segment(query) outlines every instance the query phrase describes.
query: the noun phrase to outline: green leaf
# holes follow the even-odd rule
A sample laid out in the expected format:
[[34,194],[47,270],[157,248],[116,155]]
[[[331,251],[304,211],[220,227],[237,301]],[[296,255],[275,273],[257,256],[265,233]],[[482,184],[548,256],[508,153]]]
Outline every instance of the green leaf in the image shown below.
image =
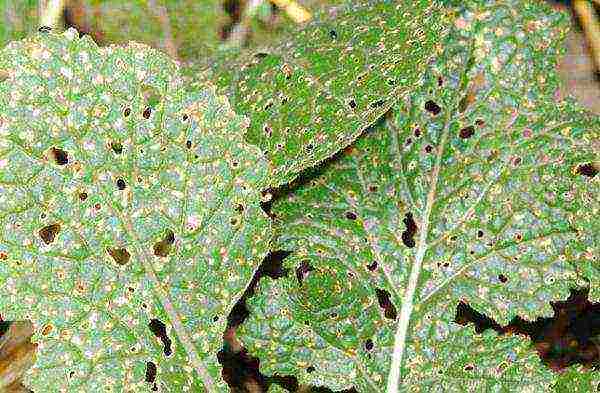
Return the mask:
[[241,295],[270,244],[270,222],[259,206],[260,190],[266,186],[267,164],[259,151],[242,140],[248,120],[233,113],[226,98],[218,95],[210,84],[185,86],[175,63],[160,52],[140,44],[99,49],[87,36],[79,40],[74,29],[61,35],[39,34],[20,42],[13,42],[0,52],[0,69],[8,76],[0,85],[0,225],[4,229],[0,234],[0,311],[6,320],[32,320],[39,345],[36,363],[25,382],[37,392],[80,391],[149,391],[153,385],[144,381],[148,361],[157,367],[156,385],[169,391],[224,391],[217,356],[229,311]]
[[215,66],[218,85],[227,91],[235,110],[252,118],[247,139],[267,153],[273,167],[271,185],[276,186],[290,182],[302,170],[327,158],[348,145],[368,126],[372,124],[402,96],[413,87],[422,74],[435,44],[442,37],[439,6],[429,1],[380,1],[363,0],[348,2],[342,6],[317,14],[311,23],[283,39],[279,45],[271,49],[258,50],[232,61],[217,62]]
[[[395,391],[399,379],[403,388],[418,387],[425,391],[510,391],[516,387],[548,392],[550,385],[567,386],[576,369],[560,375],[544,365],[527,337],[475,332],[472,325],[462,326],[454,321],[460,300],[503,325],[517,315],[529,320],[553,314],[549,301],[564,300],[572,287],[590,285],[594,300],[598,300],[599,176],[581,170],[582,166],[599,164],[600,118],[584,111],[571,101],[556,102],[554,96],[559,86],[554,68],[569,17],[540,3],[514,0],[509,2],[469,2],[447,12],[445,21],[453,27],[427,73],[423,84],[407,99],[400,102],[386,119],[366,132],[356,143],[290,186],[292,191],[273,204],[272,212],[277,216],[278,248],[294,252],[285,262],[291,275],[273,282],[262,280],[257,295],[249,301],[250,317],[238,332],[249,352],[261,359],[261,373],[296,374],[300,383],[371,392]],[[591,377],[571,387],[590,392]]]

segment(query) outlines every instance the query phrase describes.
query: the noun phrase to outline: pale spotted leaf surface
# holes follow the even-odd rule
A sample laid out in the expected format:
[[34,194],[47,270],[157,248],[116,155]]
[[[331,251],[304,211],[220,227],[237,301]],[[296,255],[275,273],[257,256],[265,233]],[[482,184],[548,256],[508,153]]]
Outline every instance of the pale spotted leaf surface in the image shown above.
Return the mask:
[[[503,325],[517,315],[529,320],[552,315],[550,302],[568,298],[570,288],[589,284],[592,301],[598,301],[599,175],[583,174],[580,166],[599,163],[600,119],[580,109],[572,101],[556,102],[554,97],[558,84],[554,68],[569,17],[539,3],[515,0],[508,2],[463,2],[444,16],[453,29],[429,67],[423,84],[407,99],[398,103],[388,118],[364,133],[357,142],[327,163],[306,173],[271,209],[277,220],[278,248],[294,252],[284,261],[290,272],[288,278],[261,281],[257,296],[249,300],[250,317],[238,333],[251,354],[260,358],[263,374],[295,374],[302,383],[369,392],[386,391],[398,323],[404,314],[409,324],[404,344],[400,391],[480,392],[503,391],[548,391],[553,386],[569,386],[583,392],[595,386],[589,372],[570,384],[580,371],[574,367],[559,375],[543,364],[528,338],[492,333],[476,334],[472,326],[455,323],[456,308],[461,300]],[[402,303],[412,270],[419,272],[410,310]]]
[[314,20],[282,38],[280,43],[272,48],[258,49],[233,61],[227,58],[215,65],[215,78],[222,89],[227,92],[235,109],[251,118],[247,139],[265,152],[272,166],[271,186],[288,183],[302,170],[324,160],[348,145],[368,126],[388,110],[395,101],[413,87],[423,73],[426,62],[444,33],[440,23],[439,4],[424,0],[415,1],[391,0],[382,1],[362,0],[347,2],[326,12],[315,13]]
[[218,95],[210,84],[185,86],[175,63],[156,50],[133,42],[124,47],[98,48],[87,36],[79,40],[77,32],[71,29],[63,34],[39,34],[9,45],[0,52],[0,67],[7,77],[0,83],[0,227],[0,313],[4,320],[32,320],[39,344],[36,363],[24,379],[36,392],[80,391],[84,392],[165,391],[227,391],[215,354],[221,346],[227,315],[244,290],[269,246],[270,222],[259,206],[260,190],[264,188],[267,166],[259,150],[243,141],[247,120],[233,113],[226,98]]

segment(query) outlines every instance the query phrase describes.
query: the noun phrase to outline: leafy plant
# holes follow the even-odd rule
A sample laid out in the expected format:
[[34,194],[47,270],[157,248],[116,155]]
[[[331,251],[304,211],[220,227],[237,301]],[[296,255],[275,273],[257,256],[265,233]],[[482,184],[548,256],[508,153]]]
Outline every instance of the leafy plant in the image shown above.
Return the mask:
[[[558,320],[577,307],[555,302],[569,296],[592,310],[598,295],[598,181],[600,120],[571,101],[554,101],[559,84],[554,69],[567,23],[566,16],[525,0],[430,3],[364,0],[334,8],[276,46],[232,57],[231,52],[213,59],[211,72],[183,77],[179,65],[160,52],[138,43],[101,48],[72,29],[61,35],[43,31],[0,50],[0,226],[0,320],[32,320],[38,357],[25,382],[36,391],[227,391],[216,356],[231,312],[245,302],[251,314],[237,329],[237,336],[251,354],[259,357],[261,373],[296,381],[302,390],[312,386],[363,391],[507,391],[513,388],[591,390],[598,382],[591,372],[581,377],[573,366],[561,374],[544,365],[519,323],[555,313]],[[265,255],[280,250],[288,275],[277,279],[252,279]],[[264,197],[267,188],[276,196],[272,202]],[[269,391],[284,390],[272,383]]]

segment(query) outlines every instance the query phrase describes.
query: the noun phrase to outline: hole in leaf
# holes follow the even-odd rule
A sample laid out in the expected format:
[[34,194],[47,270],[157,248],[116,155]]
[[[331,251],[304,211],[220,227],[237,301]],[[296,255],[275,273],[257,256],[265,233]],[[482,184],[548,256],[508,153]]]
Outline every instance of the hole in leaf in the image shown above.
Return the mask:
[[146,107],[143,113],[143,117],[146,119],[149,119],[151,114],[151,109],[150,107]]
[[192,142],[189,140],[187,140],[186,143],[186,148],[189,149],[192,147]]
[[509,280],[508,279],[504,274],[500,274],[499,276],[498,274],[498,278],[501,283],[505,283]]
[[367,265],[367,269],[370,271],[375,271],[377,269],[378,265],[377,261],[373,261],[372,263]]
[[117,142],[112,142],[110,146],[114,153],[119,154],[121,154],[123,150],[122,144]]
[[268,53],[260,52],[256,53],[255,52],[254,57],[255,57],[259,59],[262,59],[268,56]]
[[478,239],[479,238],[483,237],[484,234],[482,230],[478,230],[477,235]]
[[300,285],[302,285],[304,279],[305,279],[309,272],[314,271],[314,269],[311,265],[308,260],[303,260],[300,264],[296,269],[296,277]]
[[154,244],[153,250],[155,256],[163,257],[167,257],[171,249],[172,244],[173,244],[175,239],[174,232],[169,229],[166,234],[164,238],[160,241]]
[[248,354],[247,350],[243,348],[239,351],[235,352],[227,345],[217,353],[218,362],[222,365],[222,378],[229,386],[232,392],[243,392],[248,391],[246,387],[248,383],[256,385],[259,392],[266,392],[268,387],[266,377],[259,371],[260,367],[260,360]]
[[122,265],[124,265],[128,263],[130,259],[130,255],[128,251],[124,248],[107,248],[107,251],[117,264]]
[[580,165],[577,168],[577,172],[578,174],[586,176],[592,178],[596,176],[599,170],[593,163],[588,163]]
[[425,110],[426,110],[431,113],[431,114],[436,115],[440,113],[441,109],[434,101],[430,100],[428,100],[425,104]]
[[43,227],[38,233],[40,237],[46,245],[48,245],[52,243],[55,239],[56,235],[59,233],[61,228],[59,224],[54,224]]
[[123,113],[124,117],[128,117],[130,115],[131,111],[132,110],[128,107],[127,109],[126,107]]
[[148,325],[149,328],[154,335],[162,342],[163,346],[163,351],[166,356],[172,355],[172,350],[171,345],[172,341],[168,336],[166,330],[166,325],[161,321],[157,319],[152,319]]
[[384,316],[389,319],[395,320],[397,316],[396,308],[390,299],[390,293],[386,290],[381,289],[379,288],[375,288],[376,294],[378,301],[379,305],[384,311]]
[[88,195],[86,192],[83,192],[79,193],[79,198],[81,201],[85,201],[87,199]]
[[156,376],[157,372],[157,368],[156,366],[153,362],[149,361],[146,364],[145,381],[148,383],[154,383]]
[[543,363],[556,372],[560,372],[573,365],[580,364],[587,368],[595,367],[600,360],[600,350],[596,339],[600,334],[600,303],[591,303],[588,299],[588,289],[571,289],[568,299],[564,301],[549,302],[555,314],[551,317],[539,317],[534,321],[528,321],[519,316],[514,317],[509,324],[503,327],[492,319],[470,307],[466,302],[462,301],[458,304],[456,313],[455,322],[464,326],[470,323],[474,324],[476,333],[481,333],[488,329],[496,331],[499,335],[510,334],[522,335],[530,338]]
[[43,33],[47,33],[51,32],[52,28],[48,26],[42,26],[38,28],[38,32]]
[[417,139],[418,138],[421,136],[421,132],[419,128],[416,128],[414,131],[414,135]]
[[315,371],[315,367],[311,366],[309,366],[306,370],[307,373],[311,373]]
[[124,180],[120,178],[119,178],[116,183],[119,190],[124,190],[126,188],[126,184]]
[[483,127],[485,124],[485,122],[481,119],[476,119],[475,124],[479,127]]
[[371,351],[373,349],[374,345],[372,340],[371,339],[367,339],[365,343],[365,348],[367,351]]
[[330,37],[333,39],[337,39],[338,36],[336,31],[335,30],[331,30],[329,33]]
[[188,120],[189,118],[190,117],[186,114],[185,113],[182,117],[182,119],[184,122]]
[[459,131],[459,136],[463,139],[467,139],[474,135],[474,127],[472,126],[468,126],[463,128]]
[[441,87],[443,84],[443,80],[441,76],[438,76],[437,80],[438,86],[439,87]]
[[348,104],[349,105],[351,109],[355,109],[357,106],[356,102],[354,100],[350,100]]
[[411,212],[407,212],[403,220],[406,229],[402,233],[402,240],[405,246],[412,248],[416,245],[414,237],[418,229],[414,220]]
[[58,165],[66,165],[68,162],[68,153],[65,151],[54,147],[52,148],[51,149],[51,153],[53,158]]
[[345,213],[346,220],[347,219],[351,220],[355,220],[357,219],[357,215],[353,212],[349,212],[351,211]]
[[425,152],[427,153],[431,153],[433,149],[434,148],[430,145],[426,145],[425,148]]

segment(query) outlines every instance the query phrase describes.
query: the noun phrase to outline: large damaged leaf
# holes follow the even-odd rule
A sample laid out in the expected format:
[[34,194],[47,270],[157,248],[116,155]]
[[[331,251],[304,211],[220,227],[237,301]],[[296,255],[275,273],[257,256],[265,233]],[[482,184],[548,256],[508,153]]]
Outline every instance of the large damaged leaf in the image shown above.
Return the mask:
[[269,245],[271,225],[259,206],[260,194],[266,183],[267,167],[259,150],[243,141],[247,120],[234,114],[225,98],[216,94],[211,84],[185,86],[175,63],[159,52],[141,44],[99,49],[88,37],[80,39],[74,29],[61,35],[42,33],[7,46],[0,53],[0,147],[0,312],[5,320],[32,320],[38,345],[37,361],[24,382],[38,392],[79,391],[91,392],[122,391],[225,391],[216,357],[229,312],[243,292]]
[[[594,378],[574,367],[558,374],[543,362],[528,338],[500,328],[512,321],[533,321],[560,311],[556,302],[569,298],[571,288],[586,287],[594,301],[598,302],[599,205],[600,118],[587,113],[571,101],[556,102],[556,62],[568,15],[553,12],[545,4],[515,0],[508,2],[469,1],[447,11],[446,19],[453,29],[428,69],[423,85],[395,106],[385,121],[366,131],[358,141],[326,164],[310,171],[289,193],[273,204],[272,213],[277,217],[278,248],[294,252],[285,261],[291,275],[276,281],[262,280],[256,296],[249,300],[250,317],[238,332],[249,352],[261,359],[261,373],[295,374],[301,383],[369,392],[422,391],[549,391],[553,386],[568,386],[580,392],[595,390]],[[457,312],[465,308],[469,306],[501,334],[466,323]]]
[[286,37],[274,48],[254,51],[233,61],[229,59],[214,66],[219,86],[228,92],[233,108],[251,118],[247,139],[266,153],[273,167],[271,186],[277,186],[289,182],[302,170],[327,158],[348,145],[368,126],[374,123],[399,98],[412,89],[422,74],[435,46],[443,35],[440,20],[439,6],[434,2],[423,0],[418,1],[362,0],[347,2],[341,6],[317,14],[312,22]]

